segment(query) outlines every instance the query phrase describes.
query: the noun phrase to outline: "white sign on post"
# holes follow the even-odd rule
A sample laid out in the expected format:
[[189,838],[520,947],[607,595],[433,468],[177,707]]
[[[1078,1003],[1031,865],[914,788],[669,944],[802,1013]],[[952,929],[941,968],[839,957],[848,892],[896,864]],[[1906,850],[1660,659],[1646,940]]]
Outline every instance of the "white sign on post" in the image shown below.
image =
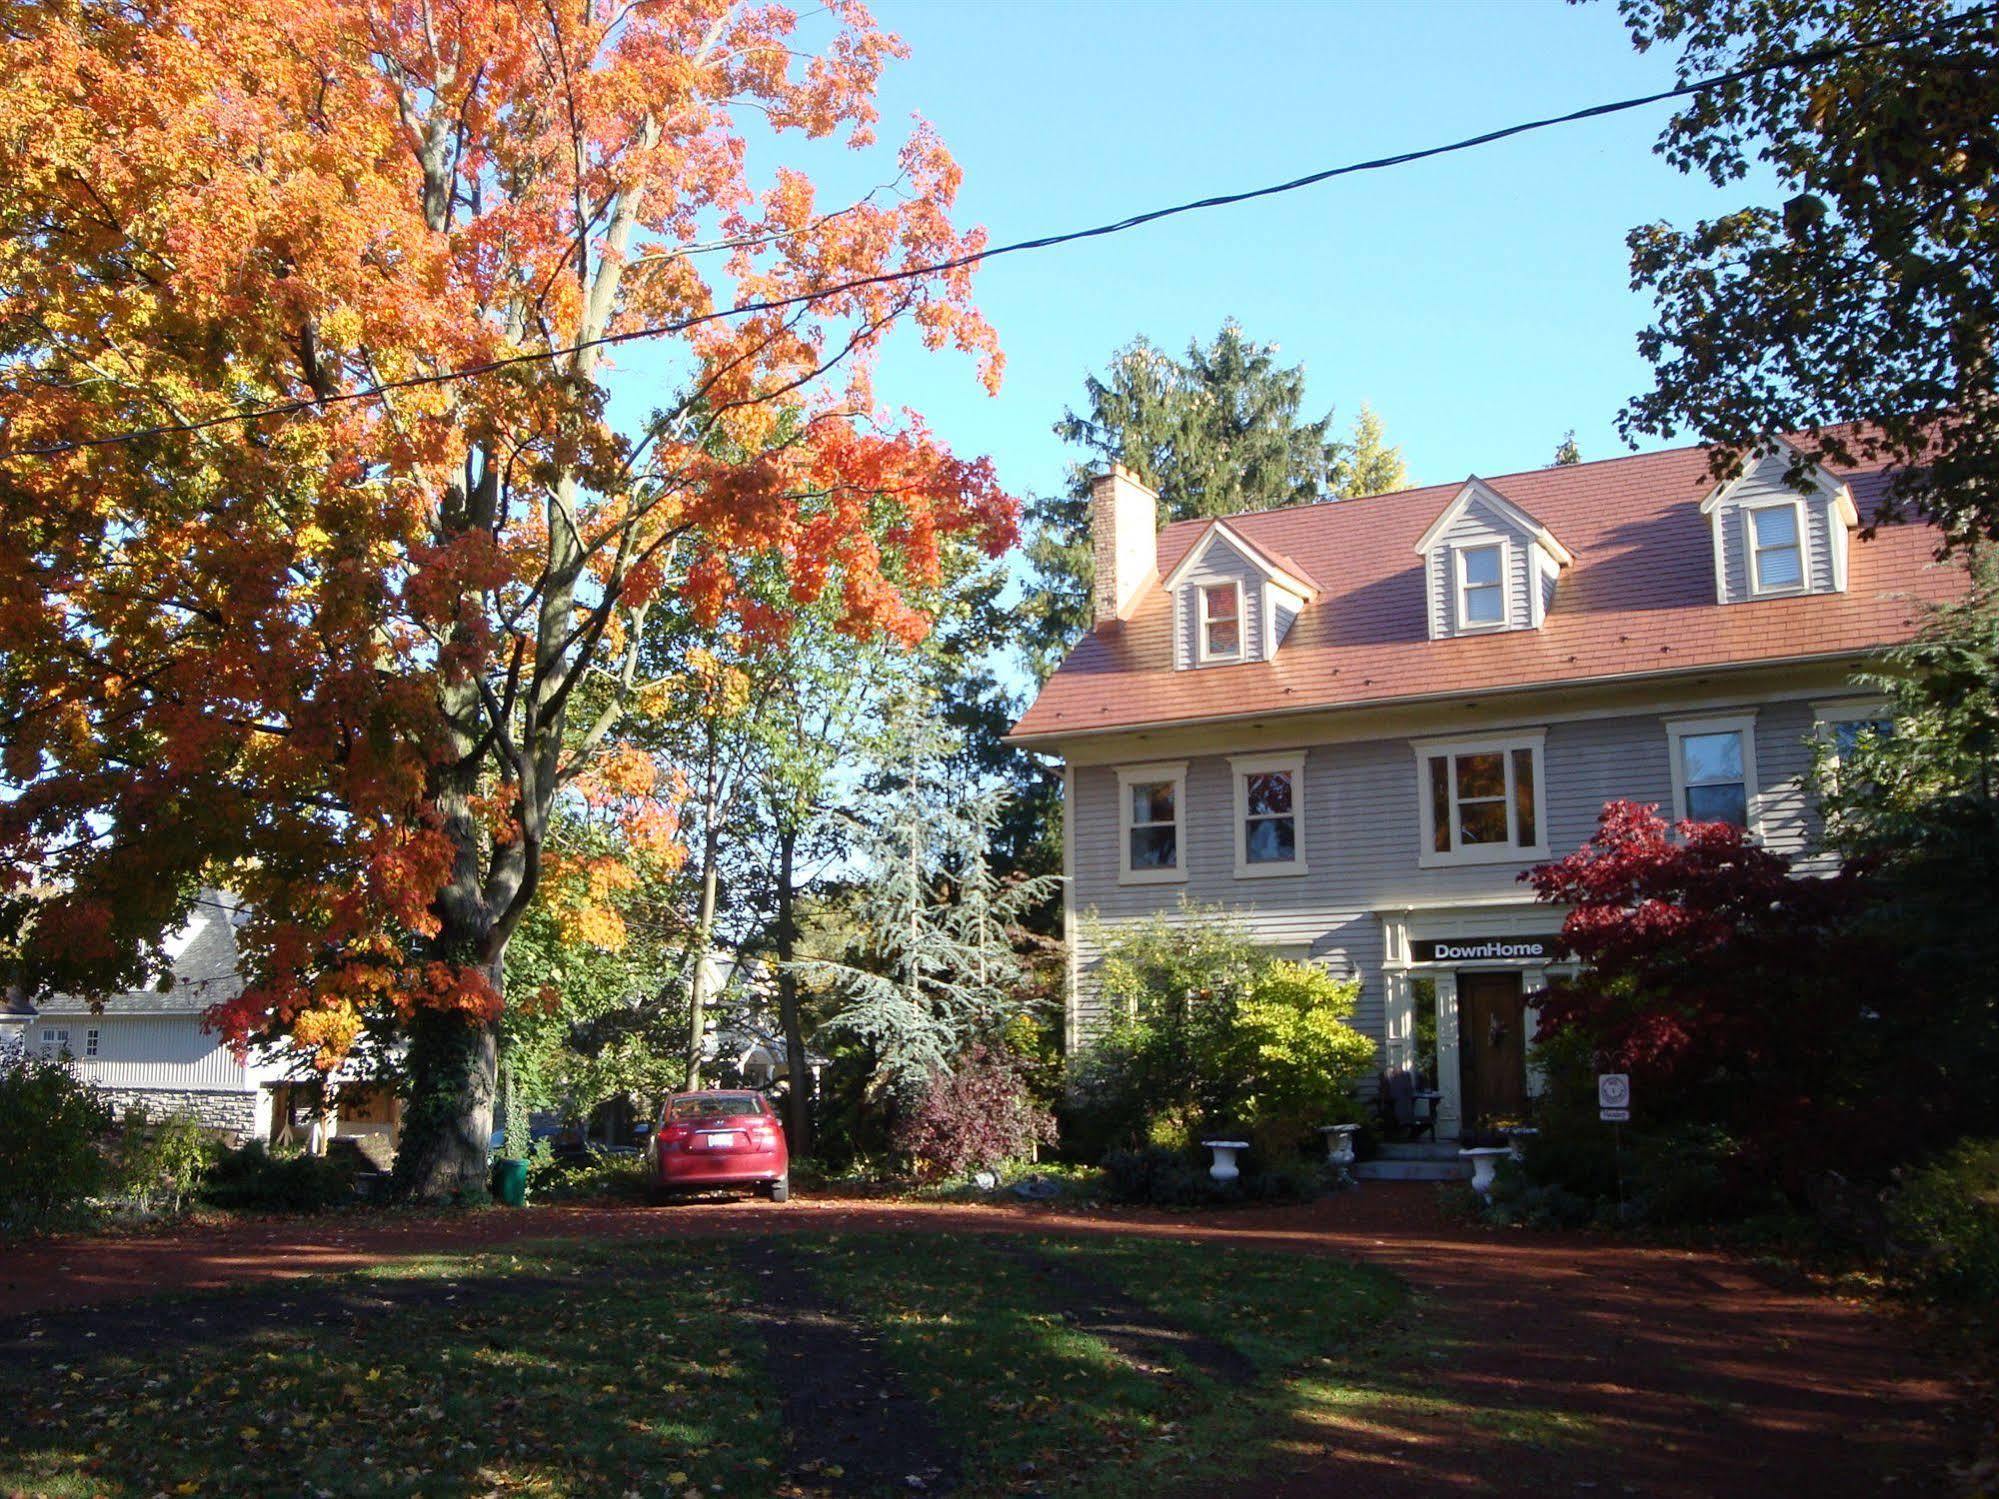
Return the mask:
[[1600,1119],[1605,1122],[1628,1122],[1630,1118],[1630,1080],[1628,1074],[1598,1074],[1598,1088]]

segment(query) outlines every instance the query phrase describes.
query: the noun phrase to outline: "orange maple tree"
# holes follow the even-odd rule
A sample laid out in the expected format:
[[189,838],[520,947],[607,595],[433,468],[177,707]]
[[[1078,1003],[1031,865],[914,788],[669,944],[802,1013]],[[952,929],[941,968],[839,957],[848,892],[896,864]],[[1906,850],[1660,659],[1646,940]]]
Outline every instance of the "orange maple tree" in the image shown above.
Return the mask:
[[[804,22],[781,6],[674,0],[48,0],[7,6],[0,123],[0,915],[42,985],[106,993],[144,978],[203,881],[227,876],[251,901],[248,988],[214,1017],[238,1042],[283,1037],[331,1069],[365,1028],[405,1037],[411,1094],[396,1178],[404,1192],[440,1196],[483,1181],[507,940],[538,893],[553,808],[586,793],[632,806],[640,848],[673,837],[625,737],[662,689],[640,673],[648,609],[671,588],[707,623],[776,634],[791,603],[836,602],[845,628],[915,640],[927,625],[905,590],[935,580],[942,544],[967,535],[996,553],[1013,541],[1015,509],[984,460],[958,459],[913,415],[878,410],[869,369],[888,330],[911,323],[928,347],[963,350],[996,389],[1001,356],[970,296],[969,268],[898,277],[970,253],[983,241],[949,220],[960,171],[927,126],[913,129],[887,188],[828,207],[803,171],[751,163],[800,136],[874,147],[876,81],[902,46],[846,0]],[[675,392],[647,421],[622,427],[607,415],[608,339],[674,324]],[[776,565],[787,589],[738,587]]]

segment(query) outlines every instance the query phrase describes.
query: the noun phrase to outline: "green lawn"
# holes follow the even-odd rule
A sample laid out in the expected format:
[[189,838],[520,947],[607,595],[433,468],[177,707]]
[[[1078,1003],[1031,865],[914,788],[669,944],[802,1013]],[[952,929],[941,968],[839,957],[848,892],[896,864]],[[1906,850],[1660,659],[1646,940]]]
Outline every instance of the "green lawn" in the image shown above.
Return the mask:
[[[748,1315],[769,1305],[752,1257],[726,1241],[546,1246],[514,1253],[437,1260],[297,1287],[114,1308],[51,1323],[45,1338],[0,1347],[0,1493],[144,1499],[157,1493],[755,1495],[865,1490],[822,1433],[786,1433],[781,1384],[764,1366],[766,1337],[789,1337],[791,1324]],[[803,1268],[814,1306],[870,1333],[867,1356],[888,1385],[889,1430],[925,1433],[954,1456],[958,1493],[1199,1492],[1222,1467],[1238,1475],[1294,1422],[1364,1394],[1372,1343],[1396,1336],[1404,1292],[1386,1273],[1315,1259],[1127,1239],[1080,1241],[874,1236],[786,1241],[783,1264]],[[1134,1356],[1121,1325],[1099,1336],[1074,1297],[1074,1275],[1129,1299],[1160,1338]]]

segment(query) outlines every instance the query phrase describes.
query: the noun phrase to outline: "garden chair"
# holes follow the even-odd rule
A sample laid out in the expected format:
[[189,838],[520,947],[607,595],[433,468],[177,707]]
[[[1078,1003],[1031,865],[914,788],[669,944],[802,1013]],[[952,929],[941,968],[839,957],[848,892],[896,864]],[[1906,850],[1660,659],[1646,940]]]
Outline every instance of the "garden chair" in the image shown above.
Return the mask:
[[1433,1143],[1436,1139],[1438,1093],[1418,1088],[1416,1076],[1406,1070],[1396,1068],[1383,1073],[1380,1078],[1378,1101],[1384,1138],[1414,1141],[1427,1134]]

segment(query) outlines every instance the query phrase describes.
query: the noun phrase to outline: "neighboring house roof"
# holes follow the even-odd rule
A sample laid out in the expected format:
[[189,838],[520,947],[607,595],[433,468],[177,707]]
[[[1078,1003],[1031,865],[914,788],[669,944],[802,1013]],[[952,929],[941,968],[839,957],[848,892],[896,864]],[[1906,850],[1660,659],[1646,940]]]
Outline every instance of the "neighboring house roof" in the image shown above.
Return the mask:
[[[1014,740],[1047,741],[1100,731],[1364,705],[1859,653],[1907,639],[1920,623],[1922,601],[1956,597],[1966,584],[1963,569],[1933,566],[1938,534],[1920,523],[1885,526],[1870,541],[1854,537],[1846,591],[1725,604],[1717,602],[1711,522],[1701,503],[1716,487],[1705,448],[1693,447],[1483,479],[1484,484],[1558,538],[1573,556],[1542,626],[1462,638],[1429,639],[1423,560],[1415,545],[1466,486],[1461,482],[1371,497],[1238,515],[1227,524],[1267,553],[1283,553],[1326,586],[1271,659],[1238,665],[1175,669],[1172,597],[1155,585],[1124,623],[1095,627],[1071,652],[1012,731]],[[1882,465],[1832,472],[1847,483],[1862,521],[1871,517],[1890,481]],[[1170,524],[1158,534],[1158,569],[1165,578],[1212,523],[1196,520]]]
[[[167,940],[166,948],[172,963],[172,983],[168,988],[139,990],[112,996],[101,1003],[103,1014],[198,1014],[243,992],[235,930],[247,911],[239,897],[227,892],[203,889],[186,925]],[[87,998],[60,994],[52,996],[39,1008],[42,1016],[98,1012]]]

